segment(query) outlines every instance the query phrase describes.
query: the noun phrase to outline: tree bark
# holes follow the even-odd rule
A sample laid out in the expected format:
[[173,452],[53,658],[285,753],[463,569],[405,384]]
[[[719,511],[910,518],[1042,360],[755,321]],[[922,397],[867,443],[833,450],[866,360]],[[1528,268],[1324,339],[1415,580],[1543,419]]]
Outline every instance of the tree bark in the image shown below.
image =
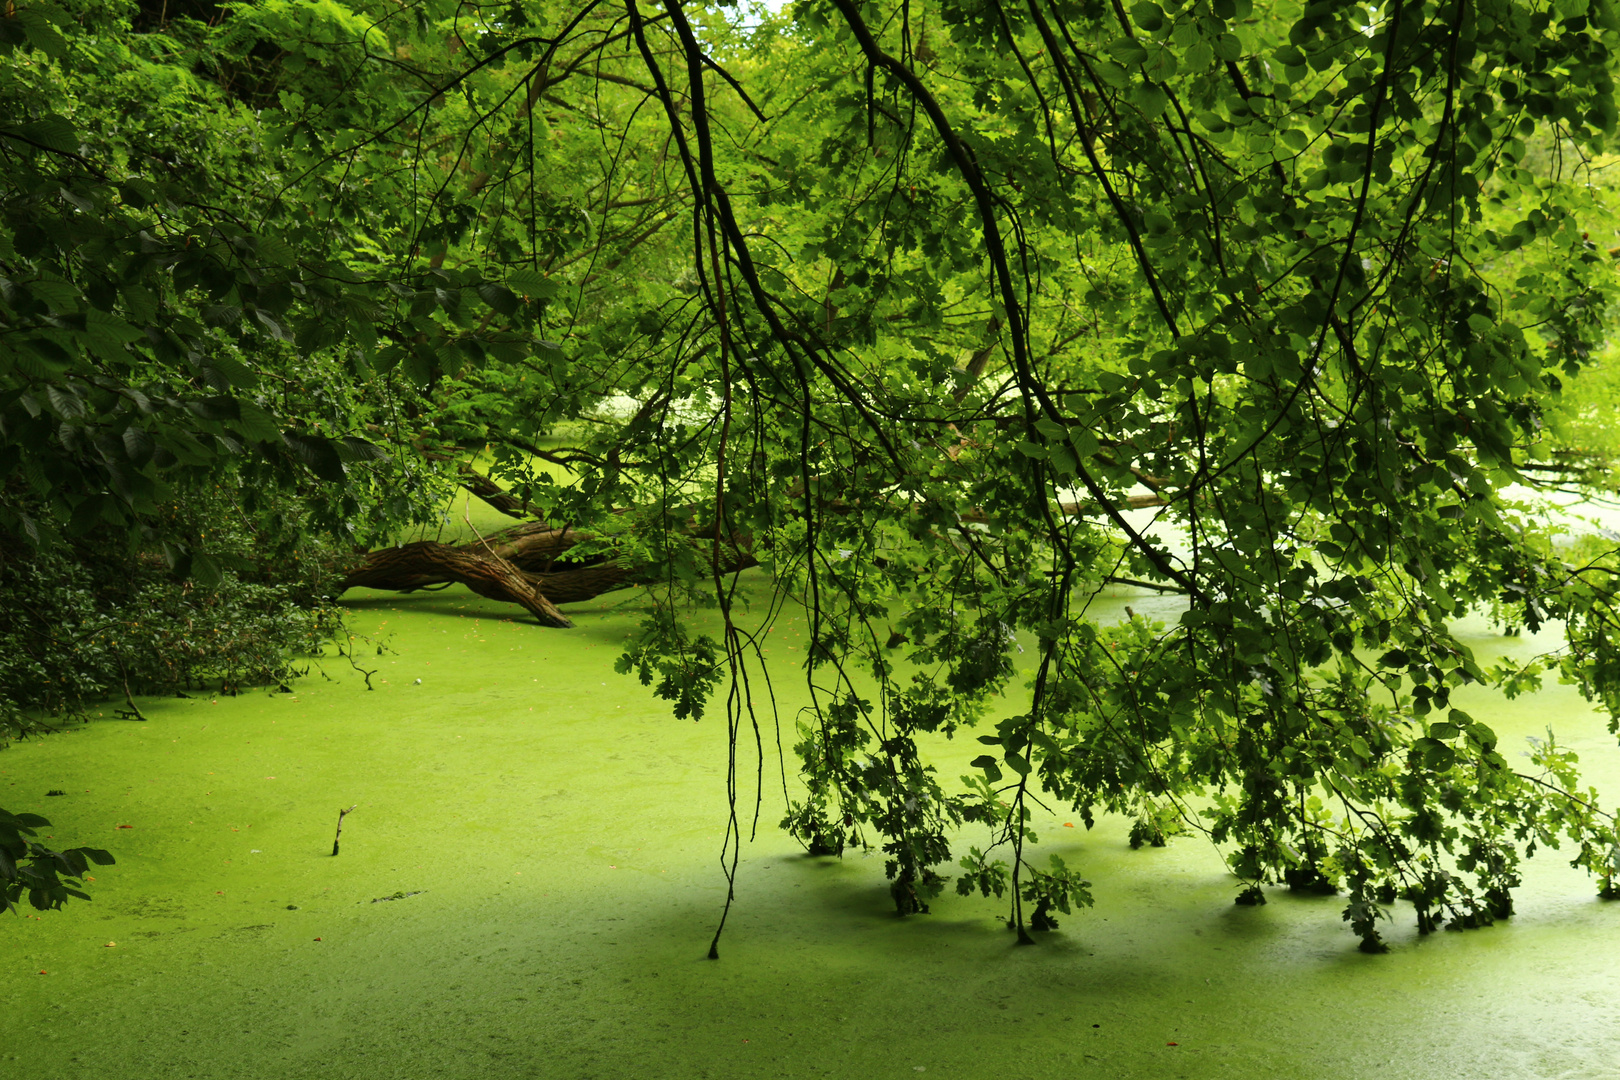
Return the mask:
[[340,590],[359,587],[406,591],[448,582],[459,582],[485,598],[515,603],[534,614],[542,625],[569,629],[573,624],[531,580],[510,561],[491,551],[477,549],[484,545],[454,547],[432,541],[422,541],[370,552],[344,575]]
[[538,511],[531,505],[512,495],[488,477],[469,468],[463,468],[458,475],[458,480],[463,488],[498,511],[514,518],[525,519],[539,516]]
[[[543,625],[565,628],[573,625],[555,605],[585,602],[606,593],[657,579],[657,567],[632,565],[601,555],[579,560],[564,559],[565,552],[595,535],[532,521],[459,546],[424,541],[369,552],[345,572],[339,591],[360,587],[407,592],[448,583],[461,583],[484,597],[515,603],[534,613]],[[758,560],[745,544],[728,544],[722,552],[721,571],[731,574],[758,565]]]

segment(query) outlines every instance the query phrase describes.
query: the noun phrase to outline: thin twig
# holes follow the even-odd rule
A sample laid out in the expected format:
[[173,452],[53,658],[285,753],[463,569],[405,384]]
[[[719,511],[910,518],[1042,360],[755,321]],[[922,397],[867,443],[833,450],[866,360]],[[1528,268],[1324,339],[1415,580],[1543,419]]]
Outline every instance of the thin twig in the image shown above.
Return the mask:
[[339,814],[332,852],[332,856],[335,857],[339,854],[339,844],[344,818],[355,809],[359,804],[355,804],[346,809],[340,809]]

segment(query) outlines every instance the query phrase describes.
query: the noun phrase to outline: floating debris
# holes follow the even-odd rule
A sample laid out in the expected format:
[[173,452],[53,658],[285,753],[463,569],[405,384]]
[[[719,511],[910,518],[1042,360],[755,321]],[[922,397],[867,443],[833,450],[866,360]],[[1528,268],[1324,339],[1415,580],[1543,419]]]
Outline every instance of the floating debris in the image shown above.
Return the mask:
[[373,899],[369,902],[374,903],[394,901],[422,894],[428,890],[417,890],[410,892],[400,891],[388,896]]

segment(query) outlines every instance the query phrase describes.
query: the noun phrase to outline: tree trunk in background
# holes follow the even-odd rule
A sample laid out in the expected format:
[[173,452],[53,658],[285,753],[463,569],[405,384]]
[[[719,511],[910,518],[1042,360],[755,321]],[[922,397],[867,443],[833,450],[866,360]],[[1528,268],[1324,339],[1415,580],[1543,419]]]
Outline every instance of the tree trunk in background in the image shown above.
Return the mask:
[[[583,602],[612,591],[661,580],[666,570],[658,563],[631,564],[606,553],[571,559],[565,555],[578,544],[598,538],[598,534],[530,520],[458,546],[425,541],[371,551],[344,572],[339,591],[359,587],[406,592],[458,582],[487,598],[518,604],[537,616],[542,625],[565,628],[573,625],[555,606]],[[515,516],[533,508],[511,496],[489,479],[468,468],[459,477],[464,488],[502,512]],[[731,574],[759,565],[748,536],[732,536],[723,544],[719,565],[720,573]],[[1127,497],[1120,505],[1130,510],[1165,505],[1164,496],[1152,494]],[[707,566],[713,530],[694,527],[691,542],[702,547],[699,560]],[[1095,504],[1060,501],[1058,511],[1066,516],[1097,513]],[[961,514],[963,524],[981,523],[987,519],[981,510]]]
[[[578,561],[563,558],[565,552],[596,534],[531,522],[506,529],[487,537],[456,546],[426,541],[372,551],[344,572],[339,591],[360,587],[404,592],[458,582],[487,598],[519,604],[537,616],[542,625],[565,628],[573,625],[555,605],[584,602],[606,593],[659,579],[660,566],[632,565],[600,554]],[[752,551],[744,546],[728,545],[722,550],[721,571],[728,574],[759,565]]]
[[568,629],[573,625],[533,581],[509,561],[477,545],[452,546],[430,541],[421,541],[368,553],[360,564],[349,569],[342,580],[341,589],[360,587],[405,591],[456,581],[487,598],[518,604],[535,615],[542,625]]

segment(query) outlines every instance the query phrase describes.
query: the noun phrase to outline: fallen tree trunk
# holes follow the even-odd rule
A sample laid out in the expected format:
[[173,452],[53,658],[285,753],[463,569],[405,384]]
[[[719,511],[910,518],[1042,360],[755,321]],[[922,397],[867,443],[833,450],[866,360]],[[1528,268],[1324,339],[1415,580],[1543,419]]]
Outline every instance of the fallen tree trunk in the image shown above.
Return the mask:
[[516,603],[535,615],[542,625],[567,629],[573,625],[531,579],[509,561],[490,551],[474,550],[472,545],[454,547],[432,541],[419,541],[397,547],[376,550],[365,555],[361,563],[347,571],[341,583],[341,590],[358,587],[405,591],[451,582],[462,583],[477,594],[495,600]]
[[[359,587],[406,592],[458,582],[487,598],[516,603],[535,614],[543,625],[561,627],[573,625],[555,605],[584,602],[613,591],[657,580],[658,567],[633,565],[602,555],[576,561],[562,558],[569,549],[596,536],[590,533],[556,528],[537,522],[513,527],[466,544],[454,546],[425,541],[371,551],[344,573],[339,591]],[[758,565],[757,559],[749,548],[731,543],[722,549],[720,572],[730,574]]]
[[[542,521],[527,521],[460,545],[423,541],[368,552],[345,571],[338,591],[359,587],[406,592],[460,582],[485,598],[518,604],[535,615],[542,625],[561,628],[573,626],[556,605],[586,602],[608,592],[655,582],[665,575],[661,565],[629,563],[611,553],[568,558],[575,547],[601,538],[597,533],[553,526]],[[492,482],[469,469],[460,477],[465,488],[501,511],[514,515],[531,508],[506,495]],[[721,545],[718,570],[728,575],[759,565],[749,537],[732,536]],[[712,529],[695,528],[689,541],[700,549],[699,562],[711,565]],[[1123,504],[1132,509],[1166,504],[1164,496],[1130,496]],[[1058,511],[1067,516],[1096,513],[1097,507],[1083,503],[1059,503]],[[978,524],[989,520],[982,510],[961,514],[962,524]]]
[[564,553],[583,542],[596,539],[598,534],[564,527],[559,529],[539,520],[505,528],[462,547],[467,548],[480,548],[512,563],[521,570],[539,573],[550,573],[561,559]]

